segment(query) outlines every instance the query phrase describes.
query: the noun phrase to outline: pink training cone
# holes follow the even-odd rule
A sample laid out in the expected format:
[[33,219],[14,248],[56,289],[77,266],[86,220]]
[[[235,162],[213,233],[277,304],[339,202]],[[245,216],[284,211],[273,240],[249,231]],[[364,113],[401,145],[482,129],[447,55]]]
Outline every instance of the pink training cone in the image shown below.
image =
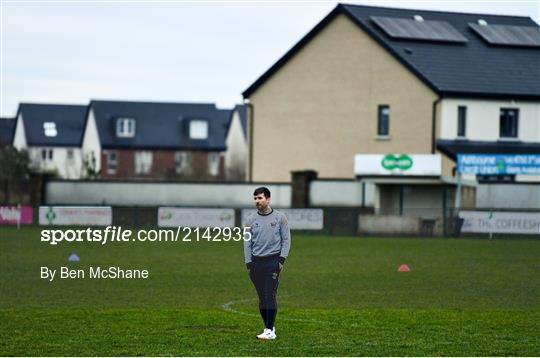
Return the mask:
[[410,269],[408,265],[407,264],[403,264],[398,268],[398,272],[410,272]]

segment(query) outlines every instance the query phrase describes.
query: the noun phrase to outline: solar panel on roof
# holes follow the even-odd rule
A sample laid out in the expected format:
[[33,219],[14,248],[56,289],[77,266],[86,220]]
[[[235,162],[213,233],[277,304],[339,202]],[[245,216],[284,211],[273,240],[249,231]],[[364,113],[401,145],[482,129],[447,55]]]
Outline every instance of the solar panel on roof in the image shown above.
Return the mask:
[[470,27],[488,43],[494,45],[517,46],[540,47],[540,27],[524,26],[498,25],[481,25],[472,23],[468,23]]
[[411,19],[386,17],[377,17],[373,16],[369,18],[391,37],[397,39],[421,40],[428,41],[449,42],[464,43],[468,41],[462,34],[446,21],[419,21]]

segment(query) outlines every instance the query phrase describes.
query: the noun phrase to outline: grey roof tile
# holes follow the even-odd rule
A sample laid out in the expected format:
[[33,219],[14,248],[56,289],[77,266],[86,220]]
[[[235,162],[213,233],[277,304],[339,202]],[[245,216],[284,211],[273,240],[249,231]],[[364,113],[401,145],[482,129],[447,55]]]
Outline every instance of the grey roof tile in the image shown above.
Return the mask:
[[[226,150],[225,137],[232,110],[218,109],[214,104],[204,103],[167,103],[145,102],[111,101],[93,100],[89,105],[95,116],[101,143],[104,148],[159,149],[219,151]],[[208,121],[209,125],[208,139],[203,140],[195,140],[189,138],[187,122],[192,119],[203,119]],[[136,125],[135,136],[131,138],[120,138],[116,136],[115,127],[116,119],[120,117],[127,117],[134,118]]]

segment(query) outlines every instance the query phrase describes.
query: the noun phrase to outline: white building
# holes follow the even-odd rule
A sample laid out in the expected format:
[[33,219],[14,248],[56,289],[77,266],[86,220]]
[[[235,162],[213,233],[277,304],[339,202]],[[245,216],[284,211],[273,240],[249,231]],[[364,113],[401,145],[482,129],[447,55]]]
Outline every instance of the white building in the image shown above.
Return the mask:
[[[507,100],[497,99],[482,99],[460,98],[445,99],[441,101],[441,120],[440,137],[438,141],[438,148],[450,158],[456,162],[458,154],[494,155],[498,154],[509,155],[529,154],[538,155],[540,151],[540,101],[514,99],[509,95]],[[462,179],[477,180],[476,206],[480,208],[518,208],[523,209],[540,208],[540,175],[486,175],[464,174]]]
[[[483,153],[487,151],[509,154],[516,152],[527,154],[532,150],[540,145],[540,102],[517,100],[510,99],[506,100],[482,100],[466,98],[452,98],[441,100],[441,114],[440,143],[454,142],[469,148],[468,152]],[[540,181],[540,176],[528,175],[516,175],[515,181],[519,182],[528,181]],[[474,175],[469,174],[463,176],[470,179],[475,179]]]
[[247,127],[248,105],[237,105],[234,110],[229,125],[226,138],[225,167],[227,180],[236,181],[246,181],[247,158],[248,156],[247,131]]
[[65,179],[78,179],[83,177],[85,172],[81,147],[81,143],[86,122],[87,105],[69,105],[35,104],[21,103],[16,118],[16,124],[13,144],[14,148],[28,150],[32,167],[39,172],[53,174]]

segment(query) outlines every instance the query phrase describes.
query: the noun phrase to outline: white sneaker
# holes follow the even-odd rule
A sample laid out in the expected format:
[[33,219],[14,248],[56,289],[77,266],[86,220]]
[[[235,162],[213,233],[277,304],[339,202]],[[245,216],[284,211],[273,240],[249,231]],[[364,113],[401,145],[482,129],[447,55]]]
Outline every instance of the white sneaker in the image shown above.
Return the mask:
[[257,335],[257,339],[266,340],[271,340],[276,339],[276,335],[274,331],[275,330],[272,330],[265,328],[262,334]]

